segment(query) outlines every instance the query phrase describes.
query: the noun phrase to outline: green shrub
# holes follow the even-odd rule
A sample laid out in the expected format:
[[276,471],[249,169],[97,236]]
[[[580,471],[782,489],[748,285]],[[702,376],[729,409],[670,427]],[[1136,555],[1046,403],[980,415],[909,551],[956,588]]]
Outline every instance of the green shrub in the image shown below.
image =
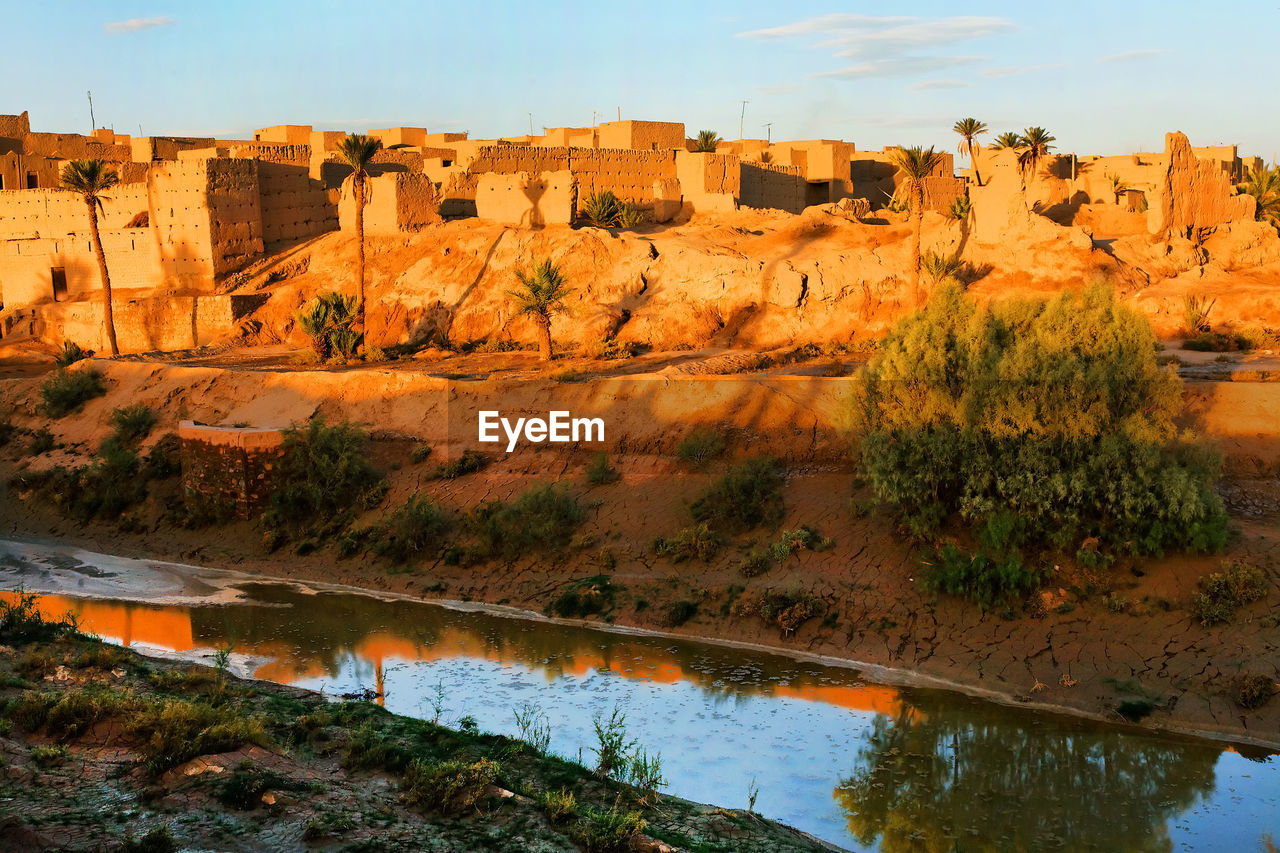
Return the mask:
[[601,190],[590,194],[583,203],[580,210],[582,216],[598,226],[605,227],[611,227],[617,225],[623,204],[611,190]]
[[549,821],[554,825],[560,825],[574,821],[578,817],[579,809],[574,793],[563,787],[560,792],[546,791],[539,796],[539,801]]
[[709,464],[711,460],[723,454],[726,449],[726,443],[723,436],[717,432],[702,428],[697,428],[678,445],[676,451],[678,458],[687,463],[694,469],[703,470]]
[[1239,707],[1246,710],[1255,710],[1266,704],[1277,691],[1277,686],[1274,677],[1260,674],[1239,676],[1233,684],[1233,699]]
[[645,218],[644,210],[638,205],[632,202],[623,202],[619,207],[615,220],[615,224],[620,227],[627,228],[633,228],[642,224]]
[[756,577],[766,573],[775,565],[769,547],[755,547],[750,550],[739,566],[739,572],[744,577]]
[[718,143],[721,141],[719,134],[712,130],[700,130],[697,135],[693,149],[695,152],[712,153],[716,151]]
[[45,620],[38,607],[38,596],[19,587],[16,592],[16,597],[11,601],[0,600],[0,641],[7,643],[39,641],[47,641],[75,631],[75,625],[66,621]]
[[1024,567],[1021,556],[1014,553],[999,559],[993,558],[981,551],[971,555],[949,541],[922,562],[922,584],[929,592],[964,596],[973,601],[984,611],[1003,605],[1010,600],[1034,590],[1040,583],[1039,574]]
[[157,422],[157,414],[145,404],[139,403],[127,407],[117,408],[112,412],[109,421],[114,430],[114,436],[120,443],[131,446],[135,445],[145,439]]
[[778,461],[765,457],[754,457],[732,466],[727,473],[714,483],[708,491],[691,505],[691,512],[696,521],[708,523],[713,529],[721,529],[731,532],[741,532],[764,525],[773,526],[782,520],[784,509],[782,493],[783,475]]
[[605,360],[615,360],[630,359],[639,355],[645,349],[637,342],[622,342],[615,339],[609,339],[597,345],[593,355],[597,358]]
[[31,456],[37,456],[52,450],[57,445],[53,435],[47,427],[41,427],[32,433],[27,450],[27,454]]
[[111,719],[136,713],[143,707],[143,703],[129,695],[105,690],[87,688],[65,692],[47,710],[43,725],[45,731],[52,737],[61,741],[71,740],[82,736],[97,724]]
[[60,367],[40,386],[41,404],[37,407],[41,414],[54,419],[61,418],[69,414],[81,411],[88,400],[106,394],[102,373],[93,369],[71,371]]
[[962,222],[967,220],[972,210],[972,203],[968,196],[960,196],[952,201],[948,209],[948,214],[951,219]]
[[1182,405],[1177,373],[1157,365],[1155,341],[1145,318],[1118,304],[1107,289],[1095,286],[1080,294],[1065,292],[1049,302],[1002,300],[983,310],[954,284],[942,284],[926,308],[896,324],[865,373],[861,403],[863,434],[860,447],[863,470],[878,499],[896,508],[906,530],[920,538],[932,538],[947,520],[959,521],[977,534],[999,515],[1017,519],[1004,549],[984,549],[994,563],[1008,565],[1013,548],[1048,545],[1074,553],[1083,541],[1095,537],[1103,548],[1158,555],[1168,549],[1215,552],[1226,544],[1227,515],[1212,487],[1218,461],[1198,446],[1178,443],[1173,418]]
[[812,594],[797,590],[768,590],[760,592],[743,594],[730,600],[729,613],[735,617],[758,616],[767,623],[775,625],[788,635],[795,633],[802,624],[820,613],[823,609],[822,601]]
[[76,362],[92,357],[95,353],[91,350],[87,350],[81,347],[76,343],[66,340],[55,357],[55,365],[59,368],[65,368]]
[[1199,578],[1199,591],[1192,599],[1192,613],[1201,625],[1206,627],[1231,622],[1237,609],[1265,597],[1268,585],[1267,576],[1260,568],[1241,562],[1232,562],[1221,572]]
[[131,831],[121,840],[120,853],[176,853],[179,849],[178,845],[167,825],[159,825],[154,827],[139,839],[135,839]]
[[1225,353],[1230,352],[1248,351],[1251,347],[1250,339],[1244,334],[1232,332],[1224,332],[1202,331],[1192,338],[1184,340],[1183,349],[1192,351]]
[[156,775],[200,755],[230,751],[247,744],[267,745],[268,738],[260,722],[229,707],[217,707],[201,702],[170,699],[152,703],[129,720],[128,731],[140,740],[138,748],[144,768]]
[[69,749],[63,745],[43,745],[32,748],[30,752],[30,758],[38,767],[49,767],[61,764],[69,755]]
[[723,537],[711,529],[705,521],[696,525],[684,527],[672,538],[660,537],[656,538],[653,543],[654,552],[677,563],[695,558],[708,563],[716,557],[724,543]]
[[547,615],[565,618],[583,618],[590,615],[602,615],[614,608],[617,590],[608,576],[598,575],[574,581],[554,600],[546,608]]
[[426,461],[430,457],[432,450],[432,446],[425,444],[420,444],[414,448],[410,455],[410,459],[413,464],[420,464]]
[[270,790],[296,790],[305,786],[271,771],[255,767],[251,761],[244,761],[221,783],[216,794],[218,801],[228,807],[243,810],[251,810],[261,805],[263,794]]
[[418,758],[413,760],[405,771],[402,787],[405,797],[411,804],[445,814],[460,814],[475,805],[497,778],[501,768],[494,762],[485,758],[470,764],[455,760],[436,762]]
[[445,543],[445,535],[452,524],[447,514],[429,500],[418,495],[412,495],[405,504],[396,510],[375,528],[373,551],[377,556],[401,563],[423,557],[432,557],[442,549]]
[[698,608],[697,603],[686,600],[680,600],[669,605],[664,612],[663,623],[665,627],[680,627],[696,615]]
[[355,730],[352,734],[342,761],[343,768],[349,770],[383,769],[393,772],[402,772],[408,765],[411,757],[406,749],[387,735],[366,724]]
[[440,464],[435,470],[432,476],[437,479],[453,479],[480,471],[488,465],[490,460],[487,456],[466,448],[459,458],[452,461]]
[[586,469],[586,480],[589,485],[595,486],[612,484],[621,479],[620,473],[610,465],[607,454],[601,450],[593,459]]
[[329,427],[319,416],[304,428],[293,428],[285,431],[277,487],[262,523],[270,530],[276,530],[288,536],[311,535],[322,536],[331,534],[347,526],[357,510],[370,508],[383,498],[386,487],[385,481],[364,456],[368,438],[362,429],[348,422]]
[[468,517],[468,524],[477,540],[480,553],[484,556],[511,560],[533,551],[551,551],[565,547],[585,518],[585,513],[576,497],[562,487],[549,484],[534,484],[512,502],[487,501],[474,508]]
[[181,440],[177,434],[170,432],[163,435],[153,444],[143,463],[143,476],[149,480],[153,479],[161,480],[176,476],[181,473]]
[[630,850],[633,842],[647,826],[640,811],[624,811],[616,801],[611,808],[606,810],[587,806],[580,814],[580,819],[570,828],[570,837],[582,845],[586,853],[619,853]]
[[8,420],[0,421],[0,447],[4,447],[10,443],[20,429]]
[[316,360],[323,362],[333,358],[348,359],[354,355],[361,341],[361,335],[353,328],[357,318],[357,298],[334,292],[322,293],[298,313],[297,318],[300,327],[309,340]]

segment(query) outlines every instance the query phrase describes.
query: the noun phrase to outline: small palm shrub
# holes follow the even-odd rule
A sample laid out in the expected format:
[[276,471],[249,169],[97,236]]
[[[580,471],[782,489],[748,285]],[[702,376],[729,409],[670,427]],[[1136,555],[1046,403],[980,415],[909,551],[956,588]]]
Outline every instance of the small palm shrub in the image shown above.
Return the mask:
[[704,153],[714,153],[717,149],[718,144],[721,140],[719,134],[712,130],[700,130],[697,135],[694,145],[694,151]]
[[610,227],[616,225],[623,204],[611,190],[601,190],[590,194],[581,206],[581,214],[593,223],[603,227]]
[[1216,304],[1216,298],[1212,299],[1203,294],[1186,294],[1183,299],[1185,321],[1189,332],[1193,335],[1211,331],[1209,317]]
[[359,347],[362,337],[353,327],[358,318],[356,297],[334,292],[327,292],[320,295],[298,313],[297,319],[313,350],[317,359],[324,361],[334,358],[350,359],[354,357]]
[[61,348],[55,357],[55,365],[60,368],[65,368],[76,362],[92,357],[95,352],[83,348],[75,342],[70,341],[66,341]]
[[629,201],[621,203],[615,221],[615,225],[624,228],[633,228],[643,224],[645,217],[644,209],[635,203]]
[[948,209],[948,214],[951,219],[962,222],[968,219],[972,211],[972,203],[968,196],[960,196],[952,201]]
[[950,280],[959,281],[959,277],[965,266],[958,256],[950,256],[930,251],[924,253],[921,258],[921,271],[924,278],[935,283]]
[[92,369],[71,371],[60,367],[40,387],[41,404],[37,407],[41,414],[56,419],[81,411],[88,400],[105,394],[106,390],[102,373]]

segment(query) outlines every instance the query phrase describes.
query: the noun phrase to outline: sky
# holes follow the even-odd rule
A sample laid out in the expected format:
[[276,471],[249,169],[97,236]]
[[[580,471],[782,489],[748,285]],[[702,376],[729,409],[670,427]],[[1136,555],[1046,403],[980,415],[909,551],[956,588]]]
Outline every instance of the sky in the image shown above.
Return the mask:
[[1265,2],[913,2],[659,2],[489,2],[485,0],[342,2],[174,2],[64,2],[5,3],[6,47],[0,54],[0,114],[30,110],[33,131],[88,132],[90,90],[97,124],[125,134],[245,137],[259,127],[292,123],[348,132],[403,125],[491,138],[621,118],[684,121],[689,136],[704,128],[735,137],[786,139],[841,138],[867,150],[895,144],[955,147],[954,121],[970,115],[988,123],[990,134],[1042,125],[1056,137],[1056,150],[1081,154],[1163,150],[1165,131],[1183,130],[1195,145],[1239,143],[1242,153],[1272,158],[1280,145],[1280,110],[1275,110],[1274,36],[1280,29],[1280,0]]

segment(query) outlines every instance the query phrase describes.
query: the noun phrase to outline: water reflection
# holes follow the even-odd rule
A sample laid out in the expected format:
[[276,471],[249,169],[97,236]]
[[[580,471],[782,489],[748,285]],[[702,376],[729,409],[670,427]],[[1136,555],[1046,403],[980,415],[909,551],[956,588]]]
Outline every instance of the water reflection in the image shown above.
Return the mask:
[[235,653],[250,655],[257,677],[337,692],[376,689],[395,712],[429,716],[434,685],[445,683],[454,715],[471,714],[485,730],[515,734],[511,711],[527,700],[541,704],[553,721],[553,750],[571,756],[592,746],[591,716],[619,704],[627,711],[630,733],[662,753],[673,794],[742,808],[752,776],[760,783],[759,811],[839,844],[861,850],[910,851],[1102,850],[1257,849],[1259,837],[1280,827],[1280,770],[1274,757],[1261,754],[1252,762],[1209,742],[1163,737],[999,706],[939,691],[870,686],[854,671],[690,641],[619,635],[346,593],[308,591],[285,585],[240,585],[246,599],[231,604],[161,605],[45,595],[39,601],[45,615],[75,614],[83,628],[124,644],[158,646],[181,652],[234,645]]
[[855,772],[837,786],[834,795],[847,815],[849,832],[862,843],[893,853],[942,853],[946,851],[1098,850],[1169,851],[1174,847],[1168,832],[1169,819],[1185,811],[1215,789],[1215,766],[1222,749],[1204,743],[1160,738],[1057,720],[1052,727],[1037,724],[1036,718],[984,720],[932,693],[913,697],[894,715],[878,715],[865,733]]

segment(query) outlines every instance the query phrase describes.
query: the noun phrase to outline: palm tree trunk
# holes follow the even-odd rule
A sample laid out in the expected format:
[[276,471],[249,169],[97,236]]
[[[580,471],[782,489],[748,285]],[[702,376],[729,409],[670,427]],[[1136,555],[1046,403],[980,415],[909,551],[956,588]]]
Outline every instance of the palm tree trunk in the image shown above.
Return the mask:
[[923,215],[924,195],[922,187],[917,187],[914,193],[915,197],[912,214],[912,227],[913,225],[911,263],[913,272],[917,306],[920,302],[921,272],[921,238]]
[[552,349],[551,322],[549,317],[538,317],[539,334],[539,347],[540,359],[544,361],[548,361],[552,360]]
[[[353,190],[355,195],[356,211],[356,233],[358,246],[357,265],[358,299],[358,318],[364,340],[368,338],[368,328],[366,320],[365,280],[364,210],[365,204],[364,186],[364,179],[358,176],[353,179]],[[363,351],[364,345],[362,338],[361,351]]]
[[974,171],[975,181],[978,187],[982,187],[979,169],[975,154],[975,148],[971,140],[968,144],[969,154]]
[[96,203],[94,199],[86,198],[89,213],[91,240],[99,268],[104,296],[104,325],[110,353],[113,357],[119,355],[119,351],[113,317],[112,293],[106,260],[100,237]]

